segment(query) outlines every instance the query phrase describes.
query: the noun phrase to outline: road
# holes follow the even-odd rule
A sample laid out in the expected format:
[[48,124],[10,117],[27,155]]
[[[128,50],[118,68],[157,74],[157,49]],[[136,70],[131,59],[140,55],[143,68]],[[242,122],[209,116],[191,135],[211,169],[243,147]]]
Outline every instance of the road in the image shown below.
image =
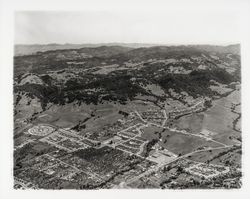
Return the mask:
[[165,118],[162,124],[162,127],[164,127],[168,119],[167,114],[165,109],[162,111]]
[[[223,143],[217,141],[203,135],[197,134],[187,133],[186,131],[174,129],[175,128],[166,127],[164,126],[168,118],[165,110],[163,110],[163,114],[165,118],[162,125],[160,125],[144,120],[140,114],[137,110],[134,111],[138,116],[144,123],[144,125],[137,126],[140,124],[136,124],[120,131],[116,133],[119,134],[120,132],[124,132],[132,128],[136,128],[139,134],[137,134],[133,137],[128,140],[130,140],[142,134],[141,129],[149,125],[152,125],[157,126],[161,128],[167,129],[174,132],[184,134],[189,136],[193,136],[205,139],[208,141],[214,142],[223,146],[220,147],[210,148],[199,150],[194,151],[183,155],[172,159],[172,160],[165,161],[160,163],[154,167],[149,169],[141,174],[130,179],[124,183],[123,182],[122,186],[126,186],[138,180],[143,177],[148,175],[158,170],[162,167],[172,163],[180,159],[187,157],[196,153],[209,151],[211,150],[215,150],[229,148],[234,146],[236,145],[227,145]],[[86,171],[83,171],[74,166],[67,163],[61,160],[57,159],[58,160],[63,163],[69,166],[79,172],[80,171],[86,173]],[[44,136],[37,139],[38,140],[44,139],[46,137],[54,133],[58,130],[58,127],[53,126],[54,130],[50,133]],[[87,172],[87,174],[91,175],[93,177],[103,180],[100,176],[94,173],[90,174],[92,173]],[[136,155],[140,157],[142,157],[137,153],[138,154],[131,153],[121,149],[118,150],[120,150],[130,154]],[[101,143],[104,145],[115,148],[115,146],[110,146],[112,145]],[[124,142],[122,141],[118,143],[115,145],[121,144]],[[195,105],[192,107],[196,106],[202,102],[200,102]],[[65,131],[68,133],[66,130],[62,130],[65,132]],[[48,125],[51,126],[53,125]],[[81,136],[76,136],[79,137]]]
[[[163,126],[150,122],[149,122],[143,119],[137,110],[135,110],[135,112],[138,116],[143,122],[147,123],[147,125],[151,125],[156,126],[160,128],[168,129],[170,131],[183,134],[190,136],[193,136],[198,137],[203,139],[207,139],[205,140],[210,141],[218,144],[223,146],[227,146],[225,144],[218,141],[214,140],[213,139],[200,134],[198,134],[188,133],[182,130],[179,130],[174,128],[166,127],[162,125]],[[200,104],[202,102],[199,102],[193,106],[191,107],[194,107]],[[167,119],[166,111],[164,115],[166,117],[166,121]]]
[[157,171],[158,170],[162,167],[174,162],[180,159],[187,157],[196,153],[208,151],[213,150],[215,150],[229,148],[233,147],[235,145],[231,145],[229,146],[225,146],[221,147],[211,148],[200,150],[194,151],[178,157],[171,160],[167,162],[164,162],[159,164],[155,167],[146,171],[143,173],[130,179],[123,184],[123,186],[126,186],[140,179],[141,178],[150,174]]
[[[68,166],[72,168],[77,172],[79,173],[80,172],[86,173],[86,174],[91,176],[91,177],[95,179],[95,178],[99,179],[103,181],[104,179],[100,176],[93,172],[88,172],[84,170],[82,170],[74,166],[69,164],[66,162],[54,157],[49,155],[50,154],[44,154],[50,158],[56,159],[58,161],[63,164]],[[55,166],[54,164],[53,166]]]

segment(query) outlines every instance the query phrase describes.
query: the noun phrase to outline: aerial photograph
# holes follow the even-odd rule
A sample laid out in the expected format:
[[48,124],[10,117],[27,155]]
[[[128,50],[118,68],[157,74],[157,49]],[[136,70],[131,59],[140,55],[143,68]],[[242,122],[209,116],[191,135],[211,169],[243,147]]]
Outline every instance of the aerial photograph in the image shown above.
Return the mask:
[[[163,26],[160,22],[150,26],[152,20],[135,15],[130,18],[115,17],[108,14],[49,12],[28,12],[22,11],[15,14],[15,31],[13,91],[14,98],[13,105],[14,124],[13,135],[13,169],[14,189],[70,189],[85,190],[108,189],[239,189],[242,185],[242,145],[241,120],[241,45],[233,41],[227,44],[203,42],[192,43],[164,40],[165,36],[173,39],[168,31],[175,25],[157,29]],[[181,27],[176,27],[175,33],[181,34]],[[144,32],[144,24],[148,29],[148,33]]]

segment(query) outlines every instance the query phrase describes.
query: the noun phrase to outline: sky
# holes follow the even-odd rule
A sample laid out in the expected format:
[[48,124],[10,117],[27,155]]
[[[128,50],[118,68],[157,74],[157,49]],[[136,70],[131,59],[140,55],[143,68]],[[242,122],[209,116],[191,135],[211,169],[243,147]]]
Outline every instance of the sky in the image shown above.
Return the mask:
[[171,44],[227,44],[238,43],[240,35],[239,20],[238,14],[232,10],[222,9],[213,10],[209,9],[205,10],[165,9],[159,10],[118,10],[114,11],[110,10],[82,11],[19,11],[15,13],[15,44],[39,44],[58,43],[62,44],[67,43],[81,44],[86,43],[110,43],[114,42],[129,43],[148,43]]

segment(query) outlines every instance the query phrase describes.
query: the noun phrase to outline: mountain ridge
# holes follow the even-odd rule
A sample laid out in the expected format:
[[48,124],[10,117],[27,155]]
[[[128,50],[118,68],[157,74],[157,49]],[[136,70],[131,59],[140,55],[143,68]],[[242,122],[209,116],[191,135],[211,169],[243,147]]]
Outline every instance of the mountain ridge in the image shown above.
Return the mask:
[[38,52],[43,52],[55,50],[77,49],[86,48],[96,48],[104,46],[108,47],[117,46],[130,48],[134,49],[139,48],[147,48],[164,46],[165,47],[175,47],[186,46],[199,48],[203,50],[210,51],[220,51],[220,52],[226,49],[227,49],[226,52],[237,54],[240,54],[240,44],[220,45],[209,45],[205,44],[199,45],[168,45],[163,44],[135,43],[111,43],[89,44],[67,44],[69,43],[63,44],[52,43],[50,44],[16,44],[14,47],[14,56],[30,55],[35,54]]

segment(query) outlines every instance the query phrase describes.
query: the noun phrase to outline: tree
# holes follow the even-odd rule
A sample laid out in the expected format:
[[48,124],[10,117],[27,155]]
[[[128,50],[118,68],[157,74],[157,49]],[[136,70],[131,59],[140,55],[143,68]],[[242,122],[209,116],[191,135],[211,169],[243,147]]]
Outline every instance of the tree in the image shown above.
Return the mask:
[[184,171],[184,169],[180,166],[178,166],[177,171],[179,173],[185,172]]

